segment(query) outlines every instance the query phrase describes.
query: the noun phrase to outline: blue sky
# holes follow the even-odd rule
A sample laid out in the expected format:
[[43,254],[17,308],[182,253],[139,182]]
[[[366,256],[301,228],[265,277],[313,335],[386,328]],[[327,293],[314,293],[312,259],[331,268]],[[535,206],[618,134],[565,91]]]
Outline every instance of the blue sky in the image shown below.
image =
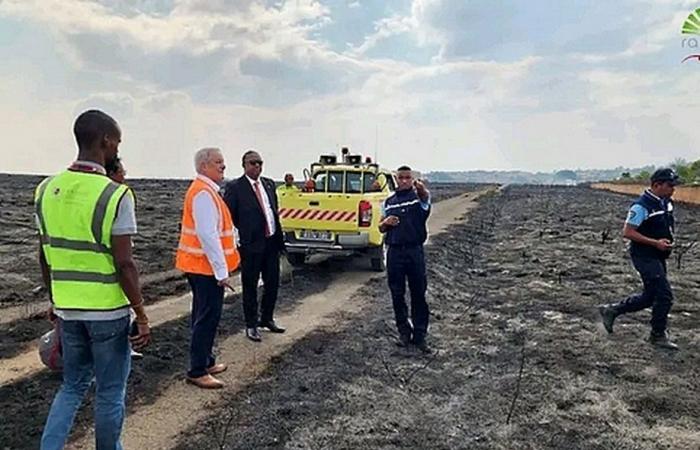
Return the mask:
[[392,168],[405,162],[421,170],[601,168],[665,163],[678,158],[699,159],[696,119],[700,110],[695,91],[700,75],[700,63],[679,61],[694,50],[682,47],[681,26],[686,16],[700,4],[683,0],[559,1],[413,0],[0,0],[0,150],[3,162],[0,171],[46,173],[62,169],[76,154],[70,128],[78,112],[95,106],[113,115],[123,127],[122,155],[131,176],[188,177],[192,172],[191,155],[202,146],[220,146],[229,163],[229,177],[239,173],[239,156],[248,148],[257,148],[265,157],[267,174],[277,177],[286,171],[300,172],[319,154],[347,146],[372,156],[377,149],[380,162]]

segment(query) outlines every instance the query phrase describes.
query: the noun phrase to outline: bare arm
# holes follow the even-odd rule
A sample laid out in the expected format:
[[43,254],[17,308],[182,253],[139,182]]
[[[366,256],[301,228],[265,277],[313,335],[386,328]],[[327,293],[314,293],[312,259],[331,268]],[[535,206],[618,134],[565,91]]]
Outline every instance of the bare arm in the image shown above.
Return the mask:
[[41,270],[42,279],[45,287],[49,295],[49,298],[51,298],[51,285],[50,268],[46,260],[41,243],[39,245],[39,262]]
[[120,285],[125,293],[131,305],[139,305],[142,301],[137,268],[132,253],[132,241],[130,235],[117,235],[112,237],[111,241],[114,260]]
[[636,228],[625,222],[623,229],[623,237],[630,240],[643,245],[647,245],[658,249],[662,251],[666,251],[671,250],[672,246],[671,242],[666,239],[660,239],[658,240],[647,237],[638,232]]
[[147,316],[146,316],[141,293],[140,288],[138,271],[132,253],[132,243],[130,235],[113,235],[111,239],[112,249],[114,261],[120,286],[126,295],[136,316],[136,321],[138,329],[138,335],[130,337],[131,342],[135,349],[139,349],[146,346],[150,341],[150,329]]
[[47,310],[47,317],[49,321],[54,321],[56,317],[53,310],[52,299],[51,283],[50,268],[46,260],[42,245],[40,242],[39,247],[39,261],[43,283],[47,291],[51,304]]

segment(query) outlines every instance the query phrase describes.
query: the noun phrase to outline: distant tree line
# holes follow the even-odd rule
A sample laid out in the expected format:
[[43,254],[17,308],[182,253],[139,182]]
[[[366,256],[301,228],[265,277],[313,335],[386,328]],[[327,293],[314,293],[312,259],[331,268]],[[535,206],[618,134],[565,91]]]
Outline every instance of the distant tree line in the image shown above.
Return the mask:
[[[669,165],[678,173],[681,180],[684,184],[695,185],[700,185],[700,159],[693,162],[691,162],[682,159],[678,159]],[[653,169],[645,169],[635,174],[628,171],[622,172],[618,179],[615,181],[626,183],[648,183]]]

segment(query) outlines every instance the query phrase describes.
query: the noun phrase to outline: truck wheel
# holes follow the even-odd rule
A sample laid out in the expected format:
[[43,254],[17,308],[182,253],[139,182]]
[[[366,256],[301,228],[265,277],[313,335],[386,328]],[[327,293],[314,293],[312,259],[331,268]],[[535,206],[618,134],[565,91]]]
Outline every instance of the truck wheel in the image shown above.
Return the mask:
[[382,272],[386,270],[386,255],[383,248],[380,248],[372,251],[370,261],[372,270],[378,272]]
[[289,261],[292,266],[297,267],[304,265],[306,257],[303,253],[288,253],[287,256],[288,261]]

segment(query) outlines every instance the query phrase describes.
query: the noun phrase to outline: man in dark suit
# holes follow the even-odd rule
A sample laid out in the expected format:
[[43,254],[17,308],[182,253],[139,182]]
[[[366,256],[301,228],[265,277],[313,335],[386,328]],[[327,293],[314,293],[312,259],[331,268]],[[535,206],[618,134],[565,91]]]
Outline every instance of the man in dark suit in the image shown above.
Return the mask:
[[[260,342],[261,336],[258,331],[259,326],[275,333],[282,333],[286,330],[274,322],[274,309],[277,298],[279,282],[279,256],[284,247],[284,240],[278,214],[278,201],[273,180],[261,176],[263,161],[259,153],[250,149],[242,157],[244,175],[226,184],[224,199],[229,208],[239,235],[239,250],[241,258],[241,276],[244,314],[246,323],[246,335],[251,341]],[[260,315],[258,320],[257,286],[261,274],[264,283]]]

